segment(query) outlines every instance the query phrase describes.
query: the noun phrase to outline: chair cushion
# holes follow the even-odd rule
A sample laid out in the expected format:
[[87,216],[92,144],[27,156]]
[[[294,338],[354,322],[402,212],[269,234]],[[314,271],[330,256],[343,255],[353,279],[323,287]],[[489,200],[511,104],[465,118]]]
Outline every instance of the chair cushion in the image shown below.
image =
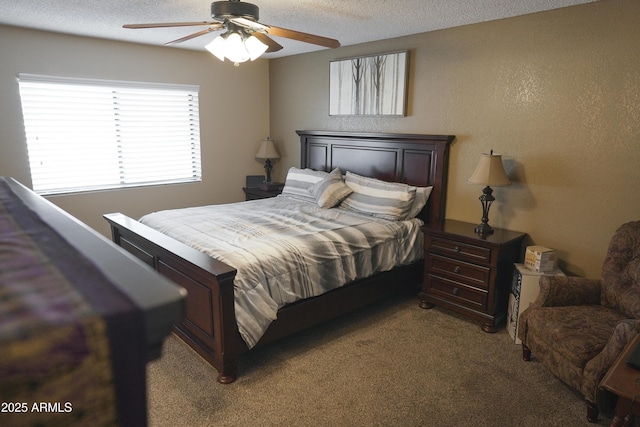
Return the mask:
[[[625,319],[625,315],[606,307],[594,305],[586,305],[584,306],[541,307],[531,308],[527,318],[527,331],[536,335],[536,342],[554,350],[563,358],[575,366],[582,370],[588,361],[600,353],[611,336],[618,322]],[[538,354],[545,349],[532,348],[533,354]]]
[[624,313],[629,318],[640,318],[640,220],[624,224],[618,228],[611,240],[603,266],[602,273],[602,282],[601,304]]

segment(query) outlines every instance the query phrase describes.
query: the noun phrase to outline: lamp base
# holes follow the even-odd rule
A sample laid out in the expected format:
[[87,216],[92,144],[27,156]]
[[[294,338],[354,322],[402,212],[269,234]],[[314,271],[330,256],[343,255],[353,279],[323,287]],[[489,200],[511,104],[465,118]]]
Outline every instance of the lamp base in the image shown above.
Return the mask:
[[265,164],[264,168],[266,172],[266,176],[265,183],[269,184],[273,181],[271,181],[271,176],[272,164],[271,160],[267,158],[265,162]]
[[494,232],[493,228],[488,224],[489,216],[489,210],[492,203],[495,199],[492,195],[493,190],[488,185],[483,188],[483,194],[478,198],[481,202],[483,210],[483,214],[481,219],[481,223],[475,228],[475,233],[482,235],[490,234]]
[[494,233],[494,229],[488,224],[486,223],[482,223],[475,227],[475,232],[478,234],[483,235],[490,234]]

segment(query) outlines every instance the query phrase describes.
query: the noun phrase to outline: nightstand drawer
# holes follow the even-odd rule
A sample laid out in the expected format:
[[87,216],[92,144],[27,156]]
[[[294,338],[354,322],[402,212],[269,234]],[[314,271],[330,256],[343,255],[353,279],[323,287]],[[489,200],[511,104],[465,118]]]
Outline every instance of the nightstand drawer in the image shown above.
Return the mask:
[[477,310],[485,310],[487,303],[487,292],[476,288],[466,286],[465,284],[442,277],[436,276],[429,274],[428,280],[429,284],[427,293],[434,297],[439,298]]
[[448,276],[450,279],[463,281],[470,285],[479,287],[484,289],[488,289],[491,268],[472,264],[462,261],[433,254],[427,254],[427,267],[431,273]]
[[458,259],[462,259],[471,262],[477,262],[490,263],[491,257],[491,249],[486,247],[477,246],[448,239],[443,239],[436,237],[434,237],[429,240],[430,244],[425,241],[425,251],[433,250],[445,255],[454,257]]

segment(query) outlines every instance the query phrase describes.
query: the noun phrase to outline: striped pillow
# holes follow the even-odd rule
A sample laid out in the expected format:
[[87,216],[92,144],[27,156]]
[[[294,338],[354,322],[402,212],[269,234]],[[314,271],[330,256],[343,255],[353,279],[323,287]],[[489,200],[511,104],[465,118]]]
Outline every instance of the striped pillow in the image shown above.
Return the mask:
[[291,167],[288,172],[282,193],[283,195],[314,202],[317,200],[309,193],[309,188],[320,181],[328,175],[328,173],[323,171],[316,171],[308,168],[304,169],[300,169],[295,167]]
[[420,213],[427,202],[433,188],[431,185],[427,187],[416,187],[416,192],[414,201],[410,210],[405,218],[406,219],[410,219],[416,217]]
[[398,183],[390,183],[371,178],[363,177],[347,171],[345,182],[354,192],[341,203],[344,207],[358,212],[381,218],[391,220],[402,220],[406,218],[414,202],[416,191],[416,187]]
[[323,179],[314,185],[308,190],[314,197],[319,206],[325,208],[332,208],[339,204],[342,200],[351,194],[354,191],[344,183],[340,169],[336,168]]

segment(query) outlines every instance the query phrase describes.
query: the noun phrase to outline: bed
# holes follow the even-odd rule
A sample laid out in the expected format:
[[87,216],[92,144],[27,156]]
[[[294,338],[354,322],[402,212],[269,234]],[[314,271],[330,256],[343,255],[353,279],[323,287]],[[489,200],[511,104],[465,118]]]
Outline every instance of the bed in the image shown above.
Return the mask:
[[[229,265],[121,213],[113,213],[104,215],[111,227],[113,241],[188,291],[185,318],[174,326],[174,332],[214,367],[218,370],[218,381],[225,384],[236,380],[239,356],[252,348],[258,347],[400,292],[410,291],[416,292],[422,280],[422,261],[418,259],[391,269],[355,280],[322,294],[284,305],[278,308],[275,320],[271,321],[257,342],[248,344],[239,329],[235,311],[234,286],[239,271]],[[297,131],[301,145],[301,169],[330,172],[337,168],[344,174],[378,179],[383,181],[403,183],[419,187],[432,187],[427,203],[417,216],[424,223],[444,219],[449,146],[455,137],[450,135],[425,135],[308,131]]]

